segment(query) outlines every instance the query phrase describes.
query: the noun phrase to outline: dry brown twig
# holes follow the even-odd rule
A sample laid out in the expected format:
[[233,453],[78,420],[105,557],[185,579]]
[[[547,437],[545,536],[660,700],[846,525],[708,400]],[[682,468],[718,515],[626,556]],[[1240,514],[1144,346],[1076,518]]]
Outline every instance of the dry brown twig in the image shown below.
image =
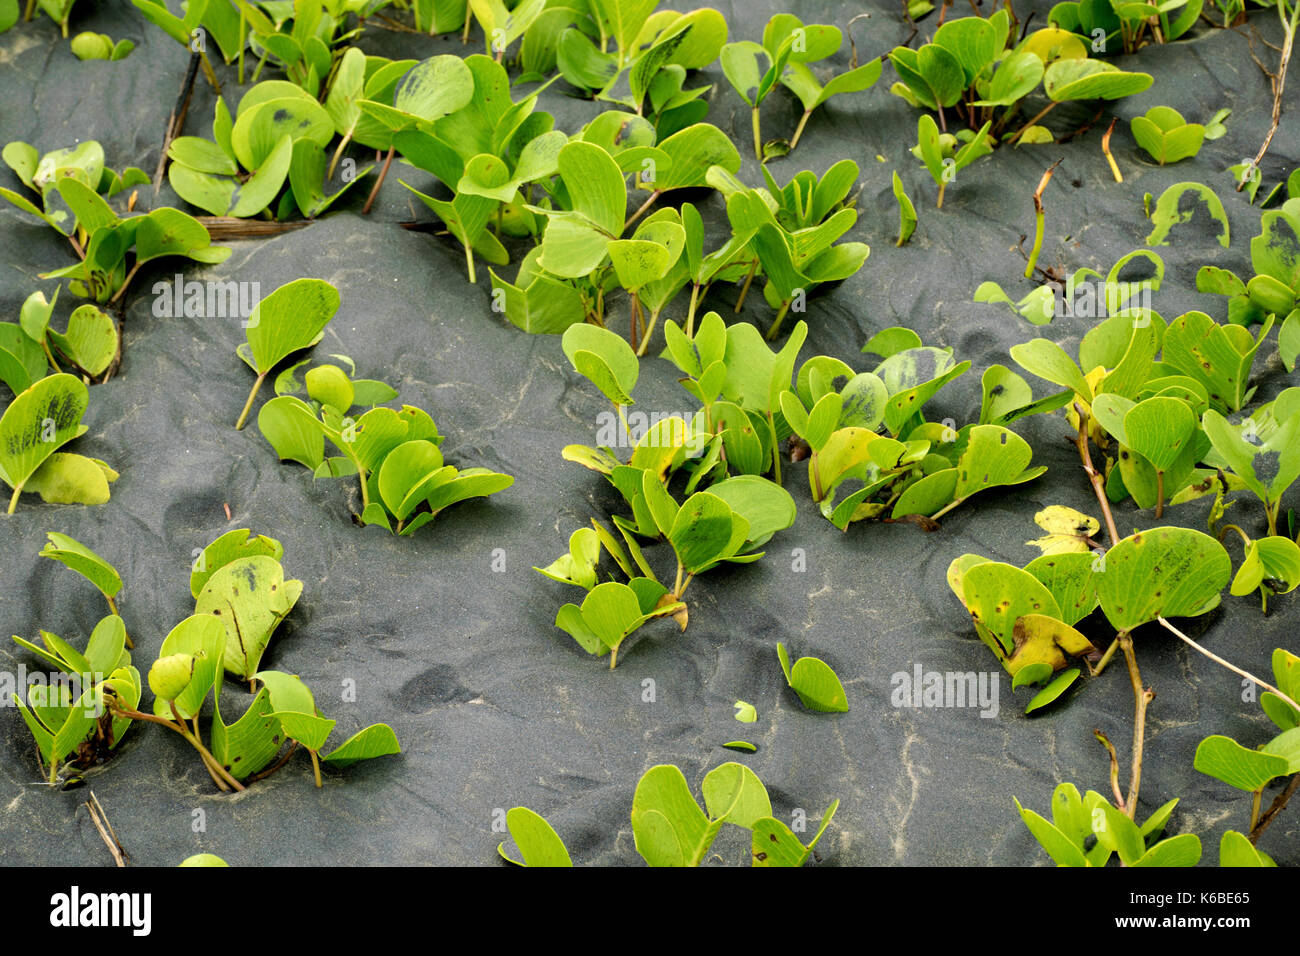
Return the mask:
[[125,867],[129,856],[122,845],[107,817],[106,813],[94,793],[90,790],[90,799],[82,804],[87,810],[92,822],[113,858],[117,867]]

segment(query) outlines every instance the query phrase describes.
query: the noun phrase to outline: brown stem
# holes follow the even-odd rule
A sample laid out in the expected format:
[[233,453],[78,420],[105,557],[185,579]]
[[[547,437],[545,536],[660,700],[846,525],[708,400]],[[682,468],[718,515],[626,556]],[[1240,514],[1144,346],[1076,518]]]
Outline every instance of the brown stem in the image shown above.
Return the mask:
[[247,778],[249,783],[256,782],[269,776],[284,766],[296,751],[299,745],[297,741],[292,741],[291,745],[276,763],[272,766],[256,773]]
[[159,191],[168,160],[168,151],[173,140],[182,130],[192,96],[194,84],[201,60],[198,52],[193,52],[176,102],[170,115],[164,137],[159,162],[153,181],[153,189],[155,198]]
[[739,297],[734,310],[735,315],[740,313],[757,271],[759,265],[759,261],[756,257],[751,264]]
[[1246,671],[1234,665],[1210,651],[1173,626],[1168,620],[1161,616],[1157,618],[1158,622],[1169,631],[1200,653],[1229,670],[1274,694],[1289,706],[1300,712],[1300,704],[1274,686],[1258,678]]
[[[1297,13],[1293,13],[1289,28],[1284,13],[1284,4],[1279,1],[1277,8],[1285,33],[1285,39],[1281,54],[1277,73],[1270,76],[1273,98],[1270,127],[1264,140],[1249,168],[1258,169],[1279,127],[1281,115],[1282,97],[1295,38]],[[1242,191],[1248,182],[1247,178],[1243,177],[1236,187],[1238,192]],[[1297,12],[1300,12],[1300,2],[1293,0],[1297,5]]]
[[362,212],[363,215],[368,215],[388,172],[395,153],[395,146],[390,146],[379,175],[363,207]]
[[1023,125],[1014,135],[1010,141],[1013,145],[1023,136],[1025,132],[1059,104],[1055,100]]
[[179,726],[170,720],[136,710],[121,707],[120,702],[111,707],[115,716],[159,724],[179,734],[198,750],[205,763],[210,769],[215,768],[225,782],[238,792],[247,789],[231,776],[216,760],[199,739],[190,734],[183,724]]
[[1284,809],[1290,799],[1300,787],[1300,774],[1294,774],[1287,786],[1274,800],[1268,811],[1263,814],[1249,833],[1248,838],[1251,844],[1255,845],[1258,839],[1265,831],[1279,812]]
[[1119,767],[1117,754],[1113,745],[1105,734],[1099,729],[1094,729],[1093,733],[1097,740],[1105,747],[1109,754],[1110,770],[1109,777],[1116,808],[1122,812],[1126,812],[1126,804],[1119,785]]
[[1148,705],[1155,695],[1149,688],[1144,688],[1136,659],[1131,637],[1128,632],[1123,632],[1117,637],[1124,653],[1134,694],[1135,706],[1131,779],[1126,804],[1126,814],[1131,819],[1135,818],[1141,779],[1141,770],[1144,742],[1146,713]]
[[1088,416],[1077,401],[1074,406],[1079,419],[1079,428],[1075,443],[1080,455],[1084,471],[1088,476],[1102,511],[1112,548],[1118,541],[1119,537],[1104,486],[1104,480],[1092,463],[1087,436]]
[[124,868],[126,864],[124,857],[124,851],[102,807],[92,790],[89,800],[84,803],[92,822],[109,851],[117,867]]
[[626,222],[624,228],[624,233],[643,216],[659,198],[663,193],[659,190],[655,190],[643,204]]

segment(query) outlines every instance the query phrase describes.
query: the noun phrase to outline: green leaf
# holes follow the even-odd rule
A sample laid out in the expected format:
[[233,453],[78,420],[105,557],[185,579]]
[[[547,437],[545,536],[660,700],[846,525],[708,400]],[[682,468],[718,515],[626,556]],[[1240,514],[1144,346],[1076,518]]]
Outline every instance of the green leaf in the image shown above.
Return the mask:
[[1245,835],[1237,831],[1227,830],[1221,839],[1219,867],[1266,867],[1277,866],[1268,855],[1256,849]]
[[1094,395],[1079,367],[1060,346],[1051,340],[1039,338],[1011,347],[1010,352],[1012,359],[1028,372],[1060,386],[1071,389],[1085,401],[1090,403]]
[[265,555],[279,562],[283,555],[283,547],[278,540],[264,535],[258,535],[250,540],[251,531],[247,529],[236,529],[223,534],[207,546],[194,560],[190,580],[191,597],[197,598],[212,575],[228,564],[241,558]]
[[[667,535],[683,568],[687,573],[695,574],[736,553],[749,535],[747,522],[735,514],[727,503],[717,496],[706,492],[698,492],[686,500],[679,510]],[[737,542],[738,530],[742,535]]]
[[51,341],[56,348],[90,376],[98,376],[106,370],[118,351],[118,330],[112,319],[94,305],[86,304],[75,309],[70,316],[66,333],[61,334],[51,330],[49,334]]
[[659,765],[649,769],[639,781],[634,795],[631,816],[635,848],[650,866],[696,866],[704,857],[722,825],[722,820],[710,821],[691,795],[689,787],[679,768],[671,765]]
[[48,368],[48,361],[40,345],[29,337],[18,323],[0,322],[0,378],[16,396],[44,376]]
[[[597,580],[596,566],[601,553],[602,539],[599,528],[580,528],[571,534],[569,540],[569,551],[545,568],[533,568],[545,576],[562,583],[572,584],[590,590],[596,586]],[[625,559],[620,565],[627,564]]]
[[[1148,246],[1168,245],[1167,237],[1174,226],[1190,221],[1196,213],[1196,207],[1184,210],[1183,197],[1190,192],[1201,200],[1209,216],[1223,227],[1217,241],[1224,247],[1228,249],[1230,233],[1229,222],[1222,202],[1210,187],[1196,182],[1182,182],[1169,187],[1162,193],[1151,215],[1151,220],[1154,228],[1145,241]],[[1198,274],[1198,290],[1201,278]]]
[[1272,780],[1288,773],[1289,763],[1286,758],[1261,751],[1248,749],[1227,736],[1213,735],[1202,740],[1197,749],[1194,760],[1195,769],[1224,782],[1233,787],[1246,792],[1253,792],[1261,789]]
[[1295,203],[1287,203],[1283,208],[1264,212],[1261,221],[1261,233],[1251,240],[1251,260],[1257,276],[1267,276],[1277,280],[1297,295],[1300,295],[1300,213],[1288,211],[1288,205],[1293,207]]
[[111,564],[87,546],[67,535],[56,532],[47,532],[47,542],[39,556],[50,558],[61,563],[85,577],[107,598],[113,598],[120,592],[122,585],[121,577]]
[[1182,454],[1196,431],[1197,422],[1194,414],[1184,401],[1168,397],[1154,397],[1136,404],[1124,416],[1124,429],[1127,445],[1150,462],[1159,474],[1169,471]]
[[[1032,698],[1025,708],[1025,713],[1029,714],[1048,705],[1061,696],[1077,679],[1081,672],[1078,668],[1071,668],[1062,672]],[[1023,668],[1020,673],[1024,672]]]
[[711,124],[699,123],[681,130],[659,143],[658,147],[670,157],[671,162],[667,170],[659,169],[652,184],[654,189],[660,192],[683,188],[696,188],[706,186],[706,174],[714,166],[735,174],[740,168],[740,156],[734,142],[717,127]]
[[1014,801],[1024,823],[1053,860],[1060,866],[1085,867],[1087,862],[1081,849],[1077,846],[1055,825],[1033,811],[1025,808],[1013,797]]
[[312,219],[322,214],[355,183],[364,177],[372,167],[366,167],[345,180],[338,190],[331,194],[326,194],[324,186],[327,161],[324,150],[316,143],[308,139],[299,139],[294,142],[289,172],[289,180],[296,204],[305,218]]
[[1269,536],[1252,542],[1238,571],[1231,584],[1230,593],[1236,596],[1244,596],[1259,588],[1265,580],[1271,582],[1268,587],[1270,593],[1288,593],[1300,585],[1300,545],[1286,536]]
[[256,673],[262,656],[276,627],[292,609],[301,594],[303,582],[285,579],[283,568],[277,560],[266,555],[237,558],[221,567],[207,579],[196,600],[195,614],[211,615],[222,623],[226,633],[224,660],[226,671],[246,679]]
[[1191,529],[1164,527],[1134,534],[1119,542],[1106,553],[1104,569],[1098,583],[1098,594],[1103,610],[1115,630],[1127,631],[1160,617],[1194,617],[1219,605],[1220,594],[1231,576],[1231,561],[1222,544],[1205,534]]
[[255,306],[248,320],[247,337],[258,374],[267,375],[277,364],[294,352],[309,347],[319,341],[323,330],[338,309],[340,302],[338,290],[328,282],[318,279],[303,278],[282,285]]
[[760,91],[763,76],[758,57],[766,54],[761,45],[752,41],[741,41],[725,44],[720,55],[720,62],[724,74],[735,90],[748,105],[755,107],[761,102]]
[[1193,867],[1199,862],[1202,851],[1202,845],[1199,837],[1194,834],[1181,834],[1156,843],[1131,865],[1138,867]]
[[928,43],[917,50],[916,65],[928,89],[929,95],[938,106],[947,107],[954,105],[966,88],[965,70],[960,60],[945,48],[934,43]]
[[1035,90],[1043,78],[1045,67],[1042,59],[1031,51],[1021,50],[1009,54],[1002,59],[992,76],[987,92],[982,99],[974,102],[978,106],[1011,106]]
[[761,547],[777,532],[792,527],[796,518],[796,504],[790,493],[774,482],[758,475],[736,475],[709,486],[709,493],[723,500],[733,511],[747,521],[749,538],[745,548]]
[[1024,439],[1007,429],[997,425],[976,425],[970,430],[967,446],[958,463],[958,474],[954,494],[956,498],[963,499],[988,488],[1017,483],[1026,480],[1024,473],[1032,456],[1032,450]]
[[508,862],[521,866],[536,867],[572,867],[572,860],[563,842],[548,822],[540,815],[525,807],[514,807],[506,813],[506,824],[522,858],[522,862],[515,860],[507,854],[504,842],[498,846],[499,855]]
[[405,442],[393,449],[384,459],[377,471],[378,487],[382,500],[394,517],[404,522],[423,501],[426,494],[432,490],[437,477],[444,467],[443,455],[436,444],[423,439]]
[[1166,106],[1156,106],[1149,109],[1145,115],[1134,117],[1131,121],[1131,130],[1137,143],[1161,165],[1178,161],[1195,156],[1202,146],[1205,136],[1205,127],[1199,124],[1188,124],[1176,110]]
[[322,762],[337,768],[342,769],[362,760],[401,753],[399,740],[391,727],[383,723],[377,723],[367,727],[348,738],[344,743],[330,753],[321,755]]
[[88,388],[80,379],[68,374],[55,374],[40,380],[15,397],[0,418],[0,476],[17,494],[40,466],[64,444],[85,433],[88,428],[80,423],[88,403]]
[[716,767],[705,776],[701,788],[708,814],[712,820],[733,824],[751,830],[757,820],[771,816],[772,808],[766,788],[751,769],[739,763],[731,762]]
[[617,334],[607,329],[585,324],[576,324],[565,330],[562,341],[563,350],[576,370],[594,383],[610,401],[617,405],[633,405],[631,394],[639,374],[639,363],[631,347]]
[[847,696],[837,675],[824,661],[813,657],[800,658],[790,667],[788,654],[783,644],[778,642],[777,647],[778,656],[788,684],[797,693],[806,708],[821,713],[840,713],[849,711]]
[[806,847],[783,822],[770,817],[755,821],[753,827],[752,854],[754,867],[799,867],[804,864],[828,827],[839,805],[839,800],[834,800],[824,813],[817,833]]
[[1117,99],[1141,93],[1152,85],[1153,78],[1150,74],[1135,72],[1125,72],[1105,61],[1094,59],[1060,59],[1048,65],[1043,78],[1044,89],[1050,99],[1057,102],[1087,99]]
[[896,170],[892,174],[892,186],[895,197],[899,205],[900,224],[899,229],[899,237],[895,245],[902,247],[906,243],[915,230],[918,221],[914,205],[904,190],[902,182]]
[[564,605],[557,616],[556,626],[571,634],[589,653],[598,654],[608,650],[616,654],[624,639],[643,624],[647,618],[643,613],[636,593],[630,586],[615,582],[606,582],[591,589],[580,608],[570,604]]
[[222,720],[219,709],[219,694],[214,702],[214,712],[211,730],[211,754],[235,779],[245,779],[270,764],[280,749],[281,725],[273,712],[268,691],[265,687],[258,691],[245,713],[233,723],[228,725]]
[[77,454],[55,452],[32,474],[25,488],[28,492],[39,494],[45,503],[95,505],[106,503],[110,497],[109,484],[118,478],[118,473],[101,461]]
[[[222,663],[226,641],[226,630],[218,618],[212,615],[195,614],[183,620],[175,626],[163,641],[159,654],[159,658],[177,654],[190,654],[196,658],[190,684],[171,702],[184,719],[189,719],[198,715],[208,694],[222,680],[223,668]],[[174,716],[168,702],[155,698],[153,711],[157,715],[170,720]]]

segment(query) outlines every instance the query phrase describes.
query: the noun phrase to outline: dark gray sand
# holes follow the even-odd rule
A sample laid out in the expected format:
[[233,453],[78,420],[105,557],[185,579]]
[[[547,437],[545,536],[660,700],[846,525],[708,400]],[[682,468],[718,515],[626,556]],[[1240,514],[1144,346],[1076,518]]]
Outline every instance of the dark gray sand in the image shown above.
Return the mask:
[[[494,864],[494,810],[523,804],[549,817],[580,864],[638,864],[628,818],[635,783],[652,764],[677,763],[695,788],[709,767],[739,758],[767,782],[778,816],[803,808],[812,820],[836,797],[841,809],[818,852],[831,865],[1049,863],[1015,812],[1012,796],[1044,813],[1058,781],[1107,790],[1107,757],[1091,732],[1100,727],[1117,743],[1126,776],[1133,698],[1122,666],[1077,687],[1051,710],[1029,719],[1004,673],[995,720],[970,709],[898,709],[889,702],[895,672],[997,670],[943,577],[951,559],[970,550],[1022,565],[1035,556],[1033,513],[1052,502],[1097,510],[1059,415],[1018,424],[1048,474],[1014,491],[983,494],[928,535],[912,525],[858,525],[841,535],[811,505],[804,463],[784,469],[801,514],[758,564],[705,575],[690,588],[690,627],[647,626],[611,672],[552,625],[556,609],[579,593],[532,572],[562,552],[571,531],[622,506],[603,478],[560,459],[564,444],[592,442],[606,401],[568,366],[556,337],[529,337],[492,312],[485,267],[470,288],[457,244],[395,223],[430,216],[395,180],[430,189],[430,177],[396,163],[372,215],[359,215],[364,189],[317,224],[273,239],[235,242],[228,262],[186,277],[259,281],[263,294],[299,276],[323,277],[341,289],[342,307],[315,354],[344,353],[438,421],[449,462],[508,471],[518,482],[489,502],[462,504],[411,539],[354,526],[355,482],[314,481],[299,465],[280,464],[256,428],[232,429],[253,377],[233,351],[243,335],[237,321],[155,318],[151,288],[177,271],[177,260],[143,269],[130,291],[122,374],[91,392],[88,435],[72,446],[121,470],[108,506],[49,507],[30,496],[0,526],[0,628],[32,638],[41,627],[80,643],[103,611],[100,595],[70,571],[37,557],[47,531],[69,532],[116,563],[126,582],[120,605],[144,671],[170,628],[194,609],[187,583],[192,552],[233,527],[281,538],[286,570],[306,584],[302,599],[271,645],[262,666],[300,674],[344,735],[377,720],[394,726],[405,753],[330,775],[317,791],[305,756],[236,799],[218,795],[187,744],[157,727],[135,726],[109,766],[88,779],[136,864],[171,865],[202,850],[248,864]],[[1254,154],[1268,125],[1269,91],[1243,33],[1197,29],[1196,37],[1116,62],[1157,76],[1151,90],[1118,105],[1113,149],[1127,179],[1114,184],[1099,147],[1107,119],[1066,145],[1003,149],[964,171],[937,213],[932,182],[909,153],[918,113],[888,93],[892,67],[869,93],[837,98],[814,117],[795,156],[771,164],[778,181],[850,156],[862,166],[859,226],[848,237],[871,244],[873,254],[859,275],[808,303],[805,357],[824,352],[870,369],[860,346],[883,327],[906,324],[975,366],[928,407],[929,418],[974,419],[981,373],[1016,343],[1046,333],[1073,351],[1088,322],[1066,318],[1038,331],[1004,309],[972,303],[975,286],[993,278],[1017,298],[1029,290],[1015,243],[1033,224],[1030,194],[1046,166],[1064,156],[1048,191],[1043,264],[1105,269],[1145,239],[1142,197],[1185,179],[1212,182],[1227,204],[1236,241],[1227,253],[1201,218],[1175,231],[1155,308],[1169,319],[1194,306],[1222,315],[1222,301],[1194,294],[1195,269],[1207,262],[1246,271],[1259,213],[1234,192],[1224,168]],[[155,168],[163,129],[186,65],[186,53],[123,3],[105,3],[75,26],[137,41],[124,62],[77,62],[48,22],[0,36],[0,141],[29,140],[43,151],[96,137],[113,167]],[[1246,828],[1250,798],[1193,770],[1193,752],[1204,735],[1225,732],[1254,747],[1272,735],[1259,706],[1242,701],[1241,681],[1158,632],[1137,636],[1144,678],[1158,692],[1150,710],[1141,817],[1178,795],[1170,831],[1199,833],[1211,864],[1224,828]],[[87,793],[39,787],[32,741],[13,707],[0,717],[0,861],[11,864],[111,863],[80,805]],[[1225,597],[1223,609],[1189,626],[1212,648],[1264,676],[1275,646],[1296,647],[1296,597],[1277,599],[1262,618],[1257,599]],[[808,21],[843,22],[865,8],[873,17],[855,26],[862,57],[879,55],[907,36],[896,3],[718,2],[736,38],[758,38],[770,13],[789,7]],[[11,321],[43,272],[71,261],[66,242],[8,206],[0,209],[0,314]],[[1228,134],[1193,159],[1162,170],[1138,153],[1125,120],[1161,103],[1199,121],[1229,106]],[[836,717],[809,714],[783,682],[775,642],[827,660],[843,678],[852,710]],[[747,183],[762,181],[749,149],[748,110],[715,69],[710,119],[735,135]],[[692,407],[668,361],[647,359],[635,394],[642,409],[668,412]],[[371,28],[362,47],[391,56],[466,52],[457,38],[424,39]],[[1267,191],[1300,157],[1300,115],[1292,104],[1263,168]],[[898,169],[921,214],[915,238],[898,250],[890,171]],[[1300,809],[1293,810],[1260,843],[1279,863],[1300,864]],[[560,129],[574,131],[598,108],[562,94],[559,83],[543,96]],[[767,135],[790,135],[799,109],[780,89],[762,111]],[[213,95],[200,78],[186,132],[210,136]],[[1255,366],[1264,396],[1287,379],[1271,343]],[[1095,106],[1056,109],[1048,123],[1061,133],[1091,119]],[[1168,521],[1204,529],[1206,502],[1171,510]],[[1128,502],[1115,515],[1123,532],[1156,524]],[[715,847],[728,863],[744,862],[749,851],[736,832]],[[765,328],[772,315],[756,293],[743,317]],[[1232,512],[1257,532],[1261,508],[1245,499]],[[13,646],[0,651],[0,668],[38,663]],[[756,725],[732,720],[736,698],[757,706]],[[223,694],[228,720],[248,698],[231,683]],[[729,311],[736,291],[718,287],[706,306]],[[719,748],[739,736],[760,745],[752,756]],[[1251,18],[1273,42],[1279,35],[1271,11]],[[64,291],[55,320],[60,326],[74,300]],[[718,196],[693,196],[717,217]],[[156,204],[180,204],[165,186]],[[665,314],[681,319],[685,295]]]

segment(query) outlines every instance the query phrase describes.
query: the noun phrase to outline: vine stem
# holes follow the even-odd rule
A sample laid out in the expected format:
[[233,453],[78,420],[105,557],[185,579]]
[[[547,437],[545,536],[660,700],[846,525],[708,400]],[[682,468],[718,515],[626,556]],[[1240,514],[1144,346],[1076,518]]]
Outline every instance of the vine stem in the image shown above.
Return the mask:
[[643,204],[626,222],[624,226],[624,232],[637,222],[651,207],[659,199],[662,194],[661,190],[655,190]]
[[242,430],[249,414],[254,401],[266,377],[266,373],[261,373],[258,376],[251,390],[241,413],[235,425],[236,430]]
[[134,720],[140,720],[161,725],[179,734],[196,748],[209,770],[217,773],[225,784],[240,792],[246,789],[243,785],[226,771],[201,741],[195,737],[186,729],[167,719],[132,709],[123,708],[119,705],[111,708],[116,715]]
[[783,303],[765,337],[769,341],[775,339],[791,306],[793,300],[788,300]]
[[700,285],[697,283],[693,283],[691,297],[688,312],[686,326],[686,337],[694,339],[694,332],[695,318],[699,300]]
[[357,124],[353,123],[346,133],[341,139],[333,155],[326,175],[326,179],[332,179],[346,147],[351,140]]
[[1107,131],[1102,138],[1102,150],[1106,158],[1112,172],[1114,178],[1117,183],[1123,183],[1123,176],[1113,155],[1110,149],[1110,139],[1118,119],[1118,117],[1113,117],[1110,125]]
[[1254,845],[1276,816],[1286,806],[1290,799],[1300,788],[1300,774],[1294,774],[1285,789],[1275,798],[1273,803],[1253,827],[1248,835],[1249,842]]
[[755,276],[759,265],[759,261],[757,256],[751,263],[743,286],[734,310],[734,314],[740,314]]
[[810,117],[813,114],[811,110],[804,113],[789,144],[789,151],[793,152],[798,143]]
[[1119,646],[1118,639],[1112,641],[1096,665],[1089,665],[1090,672],[1090,676],[1097,677],[1103,672],[1110,662]]
[[369,214],[381,187],[387,175],[395,153],[395,146],[391,146],[387,153],[379,175],[362,209],[362,215],[368,215]]
[[1077,401],[1073,406],[1079,418],[1079,428],[1075,443],[1080,455],[1083,467],[1092,485],[1102,511],[1112,548],[1118,541],[1119,537],[1104,488],[1104,484],[1101,476],[1092,463],[1087,436],[1088,416]]
[[137,260],[127,274],[122,284],[114,295],[109,299],[109,304],[116,303],[124,294],[143,263]]
[[1106,735],[1099,729],[1094,729],[1093,733],[1096,738],[1105,748],[1109,754],[1110,772],[1109,777],[1113,795],[1114,795],[1116,808],[1123,812],[1127,809],[1119,783],[1119,769],[1118,758],[1115,748]]
[[1163,617],[1157,617],[1158,622],[1169,631],[1200,653],[1216,663],[1274,694],[1289,706],[1300,712],[1300,704],[1277,688],[1229,662],[1205,648],[1182,632]]
[[[1300,18],[1300,0],[1292,0],[1292,11],[1288,23],[1285,0],[1278,0],[1276,7],[1285,37],[1280,57],[1277,73],[1270,76],[1273,95],[1273,103],[1269,130],[1260,148],[1251,164],[1251,168],[1258,169],[1280,125],[1282,100],[1288,68],[1294,44],[1297,22]],[[1244,189],[1249,177],[1242,177],[1235,190],[1240,192]]]
[[1015,133],[1010,142],[1013,145],[1023,136],[1025,132],[1035,124],[1060,103],[1054,101],[1029,120]]
[[[106,599],[112,615],[119,617],[121,616],[113,597],[105,594]],[[129,634],[125,634],[125,643],[128,649],[134,649],[134,645]]]
[[1141,779],[1141,769],[1144,745],[1146,713],[1148,705],[1154,697],[1154,692],[1144,687],[1138,667],[1131,637],[1128,632],[1122,632],[1117,636],[1120,646],[1124,653],[1135,699],[1135,712],[1130,784],[1126,802],[1125,813],[1131,819],[1135,818]]
[[763,162],[761,144],[761,131],[760,106],[753,106],[751,113],[751,119],[754,142],[755,154],[757,160],[761,166]]
[[1057,159],[1044,173],[1033,195],[1033,200],[1035,212],[1035,240],[1028,259],[1024,278],[1032,278],[1041,250],[1044,237],[1045,223],[1045,212],[1042,200],[1042,195],[1050,181],[1055,170],[1062,160]]

